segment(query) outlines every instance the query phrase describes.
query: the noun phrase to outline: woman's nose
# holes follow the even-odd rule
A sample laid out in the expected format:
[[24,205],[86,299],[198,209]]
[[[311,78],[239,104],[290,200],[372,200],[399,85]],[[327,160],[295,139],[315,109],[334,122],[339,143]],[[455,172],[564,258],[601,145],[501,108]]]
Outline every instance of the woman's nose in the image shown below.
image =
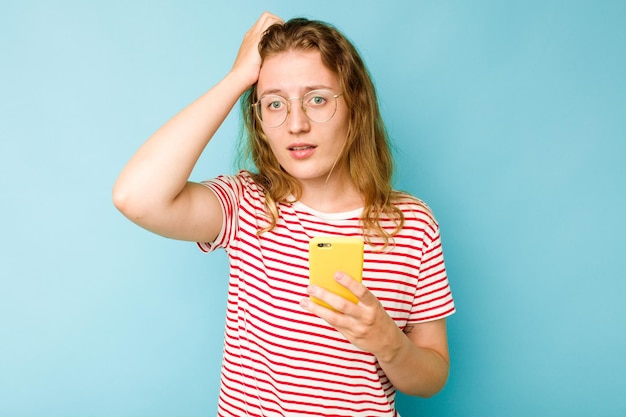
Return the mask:
[[291,103],[291,107],[289,112],[287,116],[287,122],[290,133],[295,133],[308,130],[310,126],[310,122],[301,104],[301,101],[298,100]]

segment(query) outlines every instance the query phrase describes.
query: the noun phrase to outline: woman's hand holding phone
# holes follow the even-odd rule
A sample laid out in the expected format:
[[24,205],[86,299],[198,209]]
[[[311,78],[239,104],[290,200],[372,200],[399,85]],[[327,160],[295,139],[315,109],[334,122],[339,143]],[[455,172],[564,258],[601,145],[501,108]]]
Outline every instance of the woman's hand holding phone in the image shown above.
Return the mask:
[[300,304],[302,308],[323,319],[341,333],[354,345],[377,356],[388,357],[393,354],[404,335],[386,311],[375,295],[362,284],[363,242],[359,239],[340,237],[312,238],[310,245],[310,284],[307,289],[309,297],[301,300]]

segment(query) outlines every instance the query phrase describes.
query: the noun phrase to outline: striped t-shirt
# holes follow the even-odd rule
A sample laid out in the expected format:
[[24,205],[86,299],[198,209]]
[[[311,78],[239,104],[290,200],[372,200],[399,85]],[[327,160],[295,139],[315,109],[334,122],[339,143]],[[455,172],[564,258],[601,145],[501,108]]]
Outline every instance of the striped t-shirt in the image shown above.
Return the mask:
[[[270,231],[258,234],[267,224],[264,208],[264,193],[247,172],[243,171],[235,176],[223,176],[203,183],[217,194],[223,208],[224,222],[222,230],[214,242],[198,244],[206,253],[221,247],[227,251],[230,267],[224,346],[218,413],[222,417],[263,416],[399,416],[395,409],[395,389],[378,364],[374,356],[357,348],[326,322],[301,308],[298,301],[307,296],[308,274],[308,244],[312,237],[321,235],[362,236],[359,218],[361,210],[344,213],[320,213],[300,203],[278,205],[280,215],[276,226]],[[397,204],[405,216],[404,226],[387,250],[381,251],[382,246],[365,245],[363,272],[363,284],[374,294],[401,329],[408,324],[443,318],[455,312],[445,269],[438,227],[428,211],[414,199],[407,198]],[[395,222],[383,222],[384,227],[393,230]]]

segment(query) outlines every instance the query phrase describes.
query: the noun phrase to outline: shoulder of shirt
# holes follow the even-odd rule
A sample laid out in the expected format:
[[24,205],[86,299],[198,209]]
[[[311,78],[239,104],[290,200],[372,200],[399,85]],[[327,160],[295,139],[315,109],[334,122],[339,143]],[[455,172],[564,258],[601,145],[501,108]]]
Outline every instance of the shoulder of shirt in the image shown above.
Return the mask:
[[406,192],[400,191],[396,191],[396,197],[393,204],[402,211],[405,217],[405,222],[415,221],[424,222],[437,229],[438,224],[431,208],[422,200]]
[[242,170],[235,174],[223,174],[218,176],[212,180],[204,181],[207,182],[212,182],[217,181],[227,183],[237,183],[243,186],[247,187],[261,191],[262,189],[256,182],[252,173],[246,170]]

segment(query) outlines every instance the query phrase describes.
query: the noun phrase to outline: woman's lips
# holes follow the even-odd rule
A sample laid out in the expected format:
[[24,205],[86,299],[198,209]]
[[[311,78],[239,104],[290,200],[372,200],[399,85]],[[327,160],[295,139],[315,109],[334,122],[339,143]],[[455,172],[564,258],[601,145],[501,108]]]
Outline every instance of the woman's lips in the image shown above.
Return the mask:
[[314,152],[316,146],[308,144],[295,144],[297,145],[292,145],[288,147],[288,149],[292,157],[296,159],[305,159],[311,156]]

